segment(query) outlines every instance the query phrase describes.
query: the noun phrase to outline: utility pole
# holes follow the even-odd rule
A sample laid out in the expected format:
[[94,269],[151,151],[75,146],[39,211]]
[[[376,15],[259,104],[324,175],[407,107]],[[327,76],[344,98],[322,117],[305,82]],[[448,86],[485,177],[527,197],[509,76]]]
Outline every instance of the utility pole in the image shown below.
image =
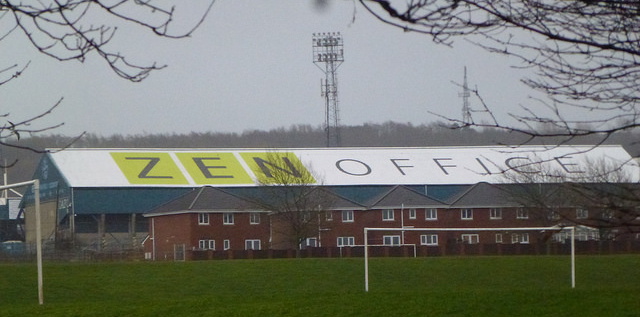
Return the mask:
[[338,94],[337,77],[337,68],[344,62],[343,39],[339,32],[334,32],[330,33],[314,33],[312,38],[313,44],[313,62],[325,73],[325,79],[321,81],[321,94],[325,99],[325,115],[326,147],[333,147],[340,146]]

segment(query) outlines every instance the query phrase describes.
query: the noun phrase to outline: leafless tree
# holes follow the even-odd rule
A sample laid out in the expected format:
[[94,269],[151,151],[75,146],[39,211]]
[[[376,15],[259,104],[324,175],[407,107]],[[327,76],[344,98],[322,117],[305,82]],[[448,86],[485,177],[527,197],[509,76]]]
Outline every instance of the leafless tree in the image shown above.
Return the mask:
[[147,77],[150,72],[164,67],[153,62],[146,64],[131,61],[121,53],[119,48],[111,44],[121,27],[125,30],[142,29],[150,31],[153,35],[173,39],[189,37],[203,21],[215,0],[206,0],[208,4],[197,18],[190,19],[190,27],[177,25],[175,1],[106,0],[44,0],[31,2],[26,1],[0,0],[0,23],[4,26],[0,32],[0,41],[16,31],[23,34],[38,51],[60,61],[78,60],[83,61],[92,54],[101,57],[118,76],[134,82],[140,81]]
[[[5,121],[0,127],[0,147],[6,147],[21,150],[27,150],[40,153],[44,152],[44,149],[40,149],[27,145],[23,145],[20,141],[23,136],[30,136],[36,134],[53,130],[63,125],[63,123],[42,126],[38,124],[41,119],[50,114],[62,103],[62,97],[46,110],[38,114],[25,118],[18,119],[12,118],[10,112],[6,112],[0,113],[0,120]],[[16,65],[0,70],[0,88],[8,84],[13,80],[17,79],[27,68],[29,64],[20,68]],[[7,162],[5,153],[2,153],[2,160],[0,163],[0,167],[5,168],[14,166],[17,161],[15,158]],[[78,136],[69,142],[67,146],[75,140],[82,136]]]
[[526,167],[519,172],[512,171],[504,174],[506,184],[502,185],[511,198],[518,203],[529,208],[532,212],[532,216],[542,221],[545,226],[575,224],[600,229],[600,238],[604,240],[615,237],[614,232],[621,234],[636,232],[640,229],[640,211],[637,207],[640,202],[640,188],[633,176],[628,174],[619,164],[601,160],[596,162],[587,162],[585,171],[577,176],[569,176],[559,170],[547,170],[532,166]]
[[[510,114],[517,124],[500,122],[491,107],[475,92],[486,112],[490,113],[490,121],[463,122],[459,119],[447,118],[458,126],[471,126],[490,127],[523,133],[532,137],[562,136],[568,139],[588,135],[598,135],[603,140],[615,132],[637,128],[640,124],[640,113],[638,107],[640,92],[637,88],[640,78],[640,2],[632,0],[467,0],[358,0],[369,12],[382,21],[407,31],[427,34],[437,43],[451,45],[456,38],[463,38],[493,53],[518,57],[523,63],[516,67],[531,68],[536,72],[531,78],[524,78],[523,82],[533,89],[544,93],[549,99],[537,100],[550,111],[542,113],[529,105],[523,106],[524,114]],[[539,131],[540,124],[555,127],[550,131]],[[588,115],[572,116],[577,112]]]
[[[5,40],[10,34],[23,34],[36,50],[59,61],[83,61],[91,55],[99,56],[120,77],[135,83],[146,78],[150,72],[165,67],[152,62],[148,64],[133,62],[120,52],[119,48],[110,42],[118,35],[119,27],[128,30],[135,28],[148,30],[155,36],[176,39],[190,36],[201,23],[208,13],[215,0],[206,0],[206,5],[196,18],[190,20],[190,26],[174,32],[174,26],[176,19],[176,10],[172,3],[176,1],[96,0],[56,0],[24,1],[0,0],[0,41]],[[54,130],[64,123],[38,126],[42,119],[56,109],[63,102],[61,98],[43,112],[30,117],[19,119],[12,118],[9,111],[0,113],[0,120],[4,122],[0,127],[0,145],[39,152],[45,151],[33,147],[20,145],[20,137]],[[19,77],[29,67],[25,65],[14,65],[0,66],[0,87],[6,85]]]
[[[304,166],[294,155],[288,152],[275,152],[270,152],[265,156],[259,156],[252,158],[259,169],[255,171],[257,176],[256,184],[261,188],[251,199],[259,208],[271,211],[273,238],[272,247],[279,248],[295,248],[298,252],[304,245],[306,238],[318,237],[320,228],[325,226],[325,208],[331,204],[331,194],[321,187],[322,183],[309,167]],[[283,239],[285,243],[278,241]]]

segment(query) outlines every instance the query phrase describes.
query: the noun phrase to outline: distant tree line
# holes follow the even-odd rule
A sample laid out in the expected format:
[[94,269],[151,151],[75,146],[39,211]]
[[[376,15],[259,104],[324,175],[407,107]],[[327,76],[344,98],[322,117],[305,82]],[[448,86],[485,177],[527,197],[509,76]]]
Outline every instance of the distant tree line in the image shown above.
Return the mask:
[[[603,142],[601,137],[594,135],[571,139],[568,143],[564,137],[557,140],[548,138],[530,140],[527,135],[501,130],[485,128],[456,128],[441,122],[417,125],[389,121],[384,123],[368,123],[356,126],[345,126],[340,129],[342,147],[410,147],[443,146],[497,145],[545,144],[549,145],[566,144],[621,144],[634,156],[640,156],[640,145],[636,143],[640,136],[638,132],[621,132],[611,135]],[[40,150],[61,148],[73,141],[72,147],[79,148],[304,148],[323,147],[326,143],[326,134],[322,127],[307,125],[293,125],[288,128],[278,128],[266,131],[262,130],[248,130],[241,133],[209,132],[193,132],[186,134],[171,133],[126,135],[116,134],[105,136],[89,133],[74,141],[74,137],[53,134],[25,137],[20,140],[20,144],[29,148]],[[16,182],[30,179],[42,154],[36,152],[4,146],[0,148],[0,156],[7,161],[18,161],[8,170],[9,182]]]

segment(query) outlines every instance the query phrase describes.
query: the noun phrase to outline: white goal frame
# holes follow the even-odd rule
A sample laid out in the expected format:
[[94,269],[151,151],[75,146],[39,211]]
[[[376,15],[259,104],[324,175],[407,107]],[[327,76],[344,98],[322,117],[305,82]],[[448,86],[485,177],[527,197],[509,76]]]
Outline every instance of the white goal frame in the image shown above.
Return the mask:
[[369,254],[368,231],[399,231],[401,232],[412,231],[470,231],[474,232],[481,231],[540,231],[547,230],[554,231],[571,230],[571,287],[575,289],[575,234],[576,226],[567,226],[563,227],[557,226],[552,226],[550,227],[519,227],[513,228],[509,227],[487,228],[417,228],[413,227],[409,228],[374,228],[364,227],[364,265],[365,275],[364,279],[365,287],[365,292],[369,292]]
[[42,259],[42,245],[41,222],[40,199],[40,184],[39,179],[34,179],[34,180],[0,186],[0,190],[4,190],[11,189],[19,187],[28,186],[33,186],[34,197],[35,213],[36,235],[36,247],[37,269],[38,297],[38,301],[40,305],[44,305],[43,284]]

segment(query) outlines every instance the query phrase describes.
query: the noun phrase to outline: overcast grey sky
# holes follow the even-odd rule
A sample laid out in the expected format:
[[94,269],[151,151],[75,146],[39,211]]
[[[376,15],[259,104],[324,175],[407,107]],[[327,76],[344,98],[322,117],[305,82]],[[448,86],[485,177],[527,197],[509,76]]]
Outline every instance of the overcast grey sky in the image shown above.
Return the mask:
[[[169,67],[154,73],[141,83],[132,83],[118,77],[97,56],[91,56],[85,63],[73,62],[60,63],[38,53],[28,44],[21,33],[15,32],[0,43],[0,57],[9,64],[32,62],[25,75],[0,88],[2,112],[10,112],[14,122],[38,114],[64,96],[63,104],[40,124],[66,123],[54,132],[71,135],[85,131],[102,135],[151,133],[238,132],[255,129],[263,130],[300,124],[319,126],[324,123],[324,101],[320,93],[320,80],[324,75],[312,62],[311,38],[314,32],[341,32],[344,38],[345,61],[338,70],[338,82],[341,124],[346,125],[391,121],[421,124],[439,120],[430,111],[457,118],[461,117],[462,100],[459,96],[461,89],[452,82],[462,83],[464,65],[468,68],[470,86],[477,87],[483,97],[501,116],[527,102],[530,91],[518,81],[525,73],[509,67],[518,61],[489,53],[462,41],[456,42],[452,48],[434,44],[428,36],[404,32],[378,21],[361,7],[348,0],[333,0],[325,10],[317,10],[311,1],[287,0],[218,0],[203,25],[188,39],[176,40],[158,39],[149,33],[121,29],[115,43],[119,51],[133,61],[142,63],[156,61]],[[179,17],[190,18],[194,6],[178,4]],[[477,107],[477,101],[471,100],[472,106]]]

